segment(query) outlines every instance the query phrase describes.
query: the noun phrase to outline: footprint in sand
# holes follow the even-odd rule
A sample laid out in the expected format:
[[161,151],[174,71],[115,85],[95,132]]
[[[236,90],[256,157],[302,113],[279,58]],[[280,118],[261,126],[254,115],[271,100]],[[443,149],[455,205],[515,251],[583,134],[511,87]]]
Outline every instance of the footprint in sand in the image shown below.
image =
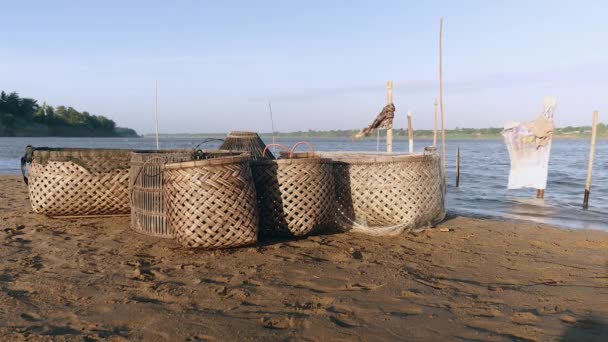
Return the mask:
[[38,314],[30,312],[26,313],[23,313],[19,316],[23,319],[29,322],[36,322],[41,320],[41,316],[38,315]]
[[265,328],[270,329],[291,329],[303,327],[307,327],[310,325],[307,319],[305,318],[298,319],[292,316],[282,316],[278,317],[262,317],[260,320],[261,325]]

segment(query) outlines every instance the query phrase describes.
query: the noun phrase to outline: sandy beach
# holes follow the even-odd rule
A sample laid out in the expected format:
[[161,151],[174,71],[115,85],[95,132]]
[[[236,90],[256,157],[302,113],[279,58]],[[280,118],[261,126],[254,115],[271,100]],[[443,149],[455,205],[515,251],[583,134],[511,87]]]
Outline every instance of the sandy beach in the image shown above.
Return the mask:
[[128,217],[57,220],[34,214],[30,209],[25,185],[17,176],[1,176],[0,181],[0,263],[0,340],[188,340],[335,340],[481,340],[485,341],[608,340],[608,232],[564,230],[538,224],[451,217],[434,229],[392,237],[374,237],[353,233],[313,236],[295,241],[265,241],[254,247],[217,251],[193,251],[183,249],[173,241],[149,237],[130,231]]

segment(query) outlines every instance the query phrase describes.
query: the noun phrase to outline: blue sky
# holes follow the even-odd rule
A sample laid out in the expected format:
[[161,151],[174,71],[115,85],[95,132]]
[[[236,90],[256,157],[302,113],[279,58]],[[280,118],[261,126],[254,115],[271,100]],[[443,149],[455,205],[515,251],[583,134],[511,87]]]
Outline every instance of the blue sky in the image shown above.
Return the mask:
[[2,3],[1,25],[4,37],[0,46],[0,88],[55,105],[63,104],[107,116],[142,133],[153,132],[154,79],[159,81],[160,132],[222,132],[239,129],[270,131],[267,101],[272,100],[277,131],[361,128],[369,123],[385,103],[385,82],[391,78],[395,84],[396,126],[403,127],[407,110],[413,110],[415,128],[432,128],[432,100],[437,94],[439,16],[444,16],[444,64],[446,127],[501,127],[506,121],[532,119],[541,111],[543,95],[555,95],[558,99],[557,126],[590,124],[592,110],[599,109],[601,121],[608,122],[608,24],[603,16],[608,12],[608,2],[602,1],[178,1],[14,1]]

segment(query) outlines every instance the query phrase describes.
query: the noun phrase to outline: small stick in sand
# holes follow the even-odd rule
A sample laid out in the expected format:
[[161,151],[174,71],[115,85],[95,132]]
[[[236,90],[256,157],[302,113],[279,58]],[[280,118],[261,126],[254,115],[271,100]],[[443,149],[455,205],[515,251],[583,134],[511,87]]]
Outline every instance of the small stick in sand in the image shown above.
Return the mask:
[[408,128],[408,134],[409,148],[409,152],[410,154],[414,152],[414,137],[412,123],[412,112],[410,111],[409,110],[407,114]]
[[592,172],[595,152],[595,148],[597,133],[598,111],[596,110],[593,114],[593,119],[591,140],[590,151],[588,163],[588,168],[585,189],[583,205],[583,209],[588,209],[588,206],[590,191],[592,176]]
[[[391,128],[387,129],[386,142],[387,152],[392,154],[393,150],[393,133],[392,122],[391,124]],[[392,104],[393,102],[393,83],[391,80],[387,81],[387,104]]]

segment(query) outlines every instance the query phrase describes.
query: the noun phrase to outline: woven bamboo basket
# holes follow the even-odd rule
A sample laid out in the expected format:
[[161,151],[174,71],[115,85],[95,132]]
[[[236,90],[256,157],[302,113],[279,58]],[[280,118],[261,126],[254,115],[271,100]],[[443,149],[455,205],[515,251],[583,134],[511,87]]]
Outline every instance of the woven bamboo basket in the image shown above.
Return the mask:
[[320,232],[332,226],[335,199],[334,194],[334,181],[332,173],[332,164],[330,159],[322,158],[313,153],[290,153],[286,155],[282,154],[286,158],[275,160],[262,160],[252,161],[251,165],[257,196],[260,215],[260,234],[266,236],[280,235],[297,236],[304,236],[314,232]]
[[264,158],[263,155],[266,146],[258,134],[254,132],[238,131],[232,131],[227,135],[219,149],[224,150],[247,152],[250,154],[251,158],[255,160],[262,159],[274,159],[273,154],[268,150]]
[[24,174],[24,178],[28,184],[29,195],[32,207],[35,212],[54,217],[69,216],[89,216],[126,215],[130,212],[129,190],[129,168],[130,150],[112,149],[49,148],[36,148],[30,151],[30,155],[22,159],[22,165],[26,162],[30,162],[29,169],[29,178]]
[[173,236],[166,222],[163,198],[163,170],[166,163],[182,162],[192,160],[193,150],[167,150],[161,151],[151,150],[149,151],[135,151],[131,153],[130,172],[131,225],[132,229],[138,232],[153,236],[169,238]]
[[218,150],[151,150],[147,151],[135,151],[131,153],[130,185],[131,203],[131,228],[138,232],[148,235],[166,238],[172,238],[173,234],[167,222],[164,205],[163,174],[165,164],[188,161],[195,159],[207,159],[225,156],[234,155],[234,152]]
[[445,218],[445,209],[441,174],[440,159],[436,152],[423,154],[409,155],[389,155],[358,153],[324,153],[320,155],[333,159],[336,199],[336,225],[341,229],[358,231],[374,235],[393,235],[408,230],[435,224]]
[[212,249],[234,247],[251,244],[257,242],[258,224],[258,215],[255,197],[255,190],[251,174],[248,155],[241,155],[178,163],[166,164],[164,170],[165,199],[167,220],[177,240],[185,247]]

